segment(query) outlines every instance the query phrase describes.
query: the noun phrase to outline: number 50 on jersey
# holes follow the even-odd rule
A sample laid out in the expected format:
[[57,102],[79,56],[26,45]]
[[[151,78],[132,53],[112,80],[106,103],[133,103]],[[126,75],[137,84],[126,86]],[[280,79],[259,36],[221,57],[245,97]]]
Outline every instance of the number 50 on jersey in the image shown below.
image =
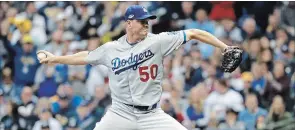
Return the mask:
[[156,64],[154,64],[150,66],[145,66],[139,67],[139,70],[138,68],[140,76],[140,80],[143,82],[147,82],[150,78],[153,80],[157,77],[158,69],[158,65]]

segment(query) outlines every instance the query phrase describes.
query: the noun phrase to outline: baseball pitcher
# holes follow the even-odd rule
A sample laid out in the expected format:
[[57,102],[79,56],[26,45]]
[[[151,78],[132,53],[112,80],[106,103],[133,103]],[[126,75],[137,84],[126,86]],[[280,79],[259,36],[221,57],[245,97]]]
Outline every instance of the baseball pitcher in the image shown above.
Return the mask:
[[96,65],[104,65],[108,68],[109,76],[109,84],[111,92],[112,104],[100,122],[97,123],[94,130],[187,130],[183,126],[167,114],[165,114],[158,104],[162,93],[161,82],[163,75],[163,58],[178,48],[189,40],[194,39],[207,43],[224,50],[223,55],[224,59],[222,65],[225,72],[232,72],[241,63],[241,50],[236,47],[230,47],[225,44],[209,33],[196,29],[184,30],[172,32],[165,32],[158,34],[152,34],[148,32],[148,21],[152,19],[156,19],[156,16],[152,15],[143,7],[139,5],[132,5],[126,10],[125,17],[125,22],[126,34],[117,40],[109,42],[92,51],[83,51],[72,55],[60,56],[56,56],[46,51],[42,50],[37,53],[46,53],[46,58],[40,59],[40,63],[51,64],[56,64],[83,65],[87,64]]

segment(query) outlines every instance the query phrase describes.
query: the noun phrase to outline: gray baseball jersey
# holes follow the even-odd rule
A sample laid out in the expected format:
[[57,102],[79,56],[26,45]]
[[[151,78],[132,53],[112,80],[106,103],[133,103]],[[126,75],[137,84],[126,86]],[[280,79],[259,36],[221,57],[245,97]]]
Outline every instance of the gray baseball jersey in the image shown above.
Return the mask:
[[117,102],[121,102],[127,104],[145,106],[150,106],[154,104],[159,101],[162,93],[161,81],[163,77],[163,58],[168,55],[173,51],[179,48],[186,40],[186,36],[184,31],[177,31],[173,32],[165,32],[158,34],[153,34],[149,33],[145,39],[135,44],[128,44],[126,34],[117,40],[105,44],[90,52],[86,59],[89,64],[96,65],[101,64],[107,66],[109,75],[109,85],[110,87],[112,100]]

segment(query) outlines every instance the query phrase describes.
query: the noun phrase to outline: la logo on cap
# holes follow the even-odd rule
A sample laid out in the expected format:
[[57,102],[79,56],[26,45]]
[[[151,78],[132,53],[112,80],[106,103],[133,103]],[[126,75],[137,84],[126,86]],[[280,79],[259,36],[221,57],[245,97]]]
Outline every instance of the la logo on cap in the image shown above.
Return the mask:
[[143,11],[146,12],[148,12],[146,8],[143,7]]
[[134,17],[135,16],[132,14],[127,17],[130,19]]

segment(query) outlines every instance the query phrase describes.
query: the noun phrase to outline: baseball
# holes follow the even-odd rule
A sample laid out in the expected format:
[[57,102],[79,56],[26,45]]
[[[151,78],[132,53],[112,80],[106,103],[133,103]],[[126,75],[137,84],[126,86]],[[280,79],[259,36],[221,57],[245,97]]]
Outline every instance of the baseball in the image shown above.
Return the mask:
[[47,57],[47,55],[45,53],[41,52],[37,54],[38,59],[41,60]]

